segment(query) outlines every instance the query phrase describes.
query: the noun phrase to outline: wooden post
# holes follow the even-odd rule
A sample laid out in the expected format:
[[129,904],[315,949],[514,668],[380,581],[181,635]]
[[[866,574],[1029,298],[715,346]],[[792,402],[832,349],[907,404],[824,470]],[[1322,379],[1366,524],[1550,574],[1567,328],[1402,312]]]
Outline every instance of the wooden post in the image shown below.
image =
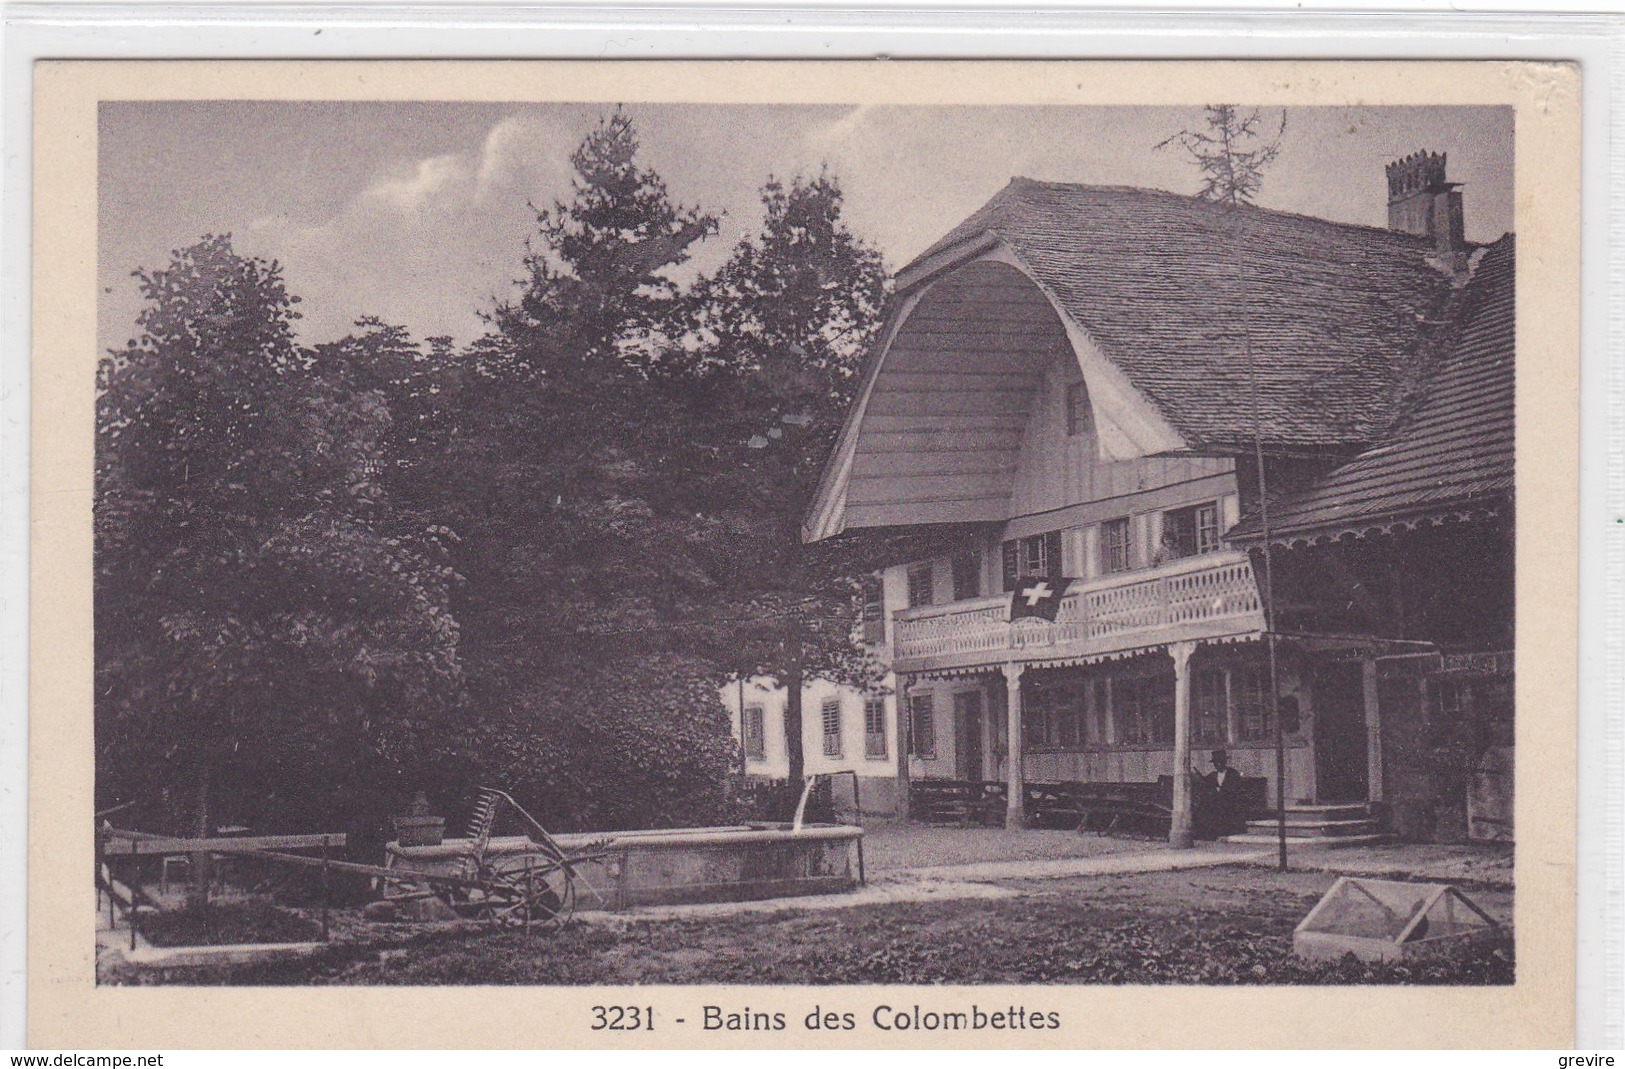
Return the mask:
[[1007,799],[1006,830],[1022,830],[1025,826],[1025,791],[1023,759],[1021,679],[1026,665],[1008,661],[1002,668],[1006,684],[1007,728]]
[[127,920],[130,930],[130,951],[135,951],[137,943],[137,917],[138,889],[140,881],[139,858],[140,840],[131,839],[131,870],[133,877],[128,885],[129,897],[127,912]]
[[527,853],[526,857],[525,870],[526,878],[525,882],[524,929],[526,936],[530,935],[531,925],[531,912],[534,899],[533,868],[533,856]]
[[897,771],[896,775],[897,805],[897,819],[906,821],[910,816],[909,784],[910,780],[910,727],[912,715],[909,691],[914,679],[910,675],[900,675],[897,679],[897,685],[894,699]]
[[[106,847],[108,839],[105,821],[96,825],[95,848],[95,868],[94,877],[98,895],[98,911],[104,884],[103,867],[106,860]],[[109,930],[114,927],[110,879],[106,888],[109,908]]]
[[1194,845],[1190,764],[1191,713],[1189,659],[1196,645],[1190,642],[1178,642],[1168,646],[1175,668],[1175,702],[1173,772],[1173,801],[1169,840],[1170,845],[1177,849],[1191,849]]
[[322,841],[320,882],[321,888],[321,929],[324,943],[329,939],[329,848],[328,839],[324,836]]
[[1383,801],[1383,761],[1377,660],[1368,654],[1362,662],[1362,686],[1364,705],[1364,718],[1367,736],[1368,785],[1367,793],[1368,801],[1375,803]]

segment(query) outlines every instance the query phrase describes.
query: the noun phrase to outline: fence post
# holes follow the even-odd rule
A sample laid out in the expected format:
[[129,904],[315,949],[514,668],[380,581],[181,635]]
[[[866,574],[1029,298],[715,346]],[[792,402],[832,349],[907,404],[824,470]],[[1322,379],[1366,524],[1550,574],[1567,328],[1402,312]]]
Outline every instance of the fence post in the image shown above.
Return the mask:
[[322,841],[321,868],[321,927],[323,942],[329,941],[329,902],[328,898],[329,852],[329,840],[327,836],[323,836]]
[[129,898],[127,914],[127,919],[130,930],[130,950],[135,952],[137,939],[136,922],[136,916],[138,896],[138,889],[140,881],[139,860],[139,840],[131,838],[131,870],[134,877],[129,884]]
[[532,904],[534,900],[533,873],[533,856],[526,854],[526,874],[524,912],[524,930],[527,937],[530,933]]

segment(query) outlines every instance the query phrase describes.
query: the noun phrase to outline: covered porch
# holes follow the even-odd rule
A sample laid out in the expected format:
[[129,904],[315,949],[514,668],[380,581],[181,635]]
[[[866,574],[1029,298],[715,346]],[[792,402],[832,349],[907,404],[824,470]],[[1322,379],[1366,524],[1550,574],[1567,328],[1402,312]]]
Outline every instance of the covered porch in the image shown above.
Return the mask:
[[[1408,654],[1376,639],[1277,635],[1277,697],[1270,703],[1267,643],[1261,627],[1252,633],[1175,641],[1154,641],[1107,653],[1056,658],[1029,641],[1020,647],[1026,658],[920,670],[899,679],[903,793],[918,795],[921,815],[972,823],[1002,822],[1008,829],[1054,825],[1067,816],[1075,827],[1164,833],[1175,846],[1188,846],[1199,831],[1191,777],[1212,771],[1210,751],[1225,750],[1254,809],[1274,811],[1276,779],[1283,780],[1286,804],[1381,803],[1383,795],[1382,730],[1378,665]],[[1280,716],[1282,744],[1279,773],[1274,715]],[[950,784],[965,784],[956,798]]]

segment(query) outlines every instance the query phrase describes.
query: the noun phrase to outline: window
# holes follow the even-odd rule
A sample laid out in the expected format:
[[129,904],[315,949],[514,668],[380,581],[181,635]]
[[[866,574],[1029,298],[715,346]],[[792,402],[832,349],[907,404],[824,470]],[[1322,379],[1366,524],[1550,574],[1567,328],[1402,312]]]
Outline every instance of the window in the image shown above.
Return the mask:
[[879,576],[869,575],[863,580],[861,616],[862,626],[862,641],[869,645],[875,645],[884,641],[884,617],[883,586]]
[[1174,708],[1173,677],[1171,672],[1166,674],[1114,678],[1110,690],[1117,731],[1117,741],[1129,745],[1171,745],[1173,741]]
[[883,697],[871,696],[865,699],[864,710],[864,750],[866,758],[885,758],[888,752],[886,724],[885,702]]
[[1143,703],[1142,691],[1136,679],[1121,678],[1114,680],[1111,690],[1112,709],[1117,729],[1117,742],[1134,746],[1150,742],[1150,729],[1142,707]]
[[1021,541],[1021,575],[1025,577],[1049,575],[1050,571],[1051,559],[1045,539],[1038,537],[1030,537]]
[[743,742],[746,758],[761,760],[766,758],[765,735],[765,717],[764,708],[760,705],[750,705],[745,707],[742,722]]
[[925,606],[934,603],[934,569],[930,563],[911,566],[907,573],[908,603],[909,607]]
[[1003,572],[1004,588],[1006,592],[1013,591],[1023,578],[1038,576],[1056,576],[1060,574],[1061,554],[1061,531],[1055,531],[1019,539],[1010,540],[1003,543]]
[[1130,521],[1127,517],[1106,521],[1100,525],[1101,572],[1107,574],[1128,571],[1132,567]]
[[1086,385],[1082,382],[1068,385],[1066,397],[1067,421],[1067,433],[1069,437],[1087,436],[1093,433],[1092,409],[1089,403]]
[[952,563],[953,597],[955,601],[977,598],[981,593],[981,564],[980,555],[974,550],[966,550],[954,555]]
[[934,723],[934,696],[928,693],[910,697],[911,741],[911,751],[914,756],[924,759],[933,759],[937,756]]
[[1197,507],[1196,514],[1197,554],[1214,553],[1220,549],[1220,532],[1219,511],[1216,503]]
[[1052,708],[1052,739],[1055,746],[1065,749],[1076,749],[1086,742],[1084,723],[1086,701],[1084,687],[1080,681],[1070,680],[1057,689],[1056,700]]
[[1230,680],[1232,700],[1236,705],[1237,720],[1243,741],[1262,741],[1273,738],[1274,728],[1269,717],[1266,674],[1259,666],[1245,666],[1232,669]]
[[1088,700],[1088,740],[1091,744],[1108,745],[1115,741],[1111,728],[1110,715],[1111,707],[1110,678],[1102,676],[1092,680],[1086,687]]
[[1042,692],[1035,690],[1026,696],[1022,710],[1022,732],[1024,748],[1028,750],[1049,748],[1052,744],[1050,732],[1051,710],[1041,696]]
[[1165,512],[1163,516],[1162,544],[1158,550],[1158,559],[1175,559],[1213,552],[1220,548],[1218,508],[1216,502]]
[[1077,678],[1040,679],[1032,683],[1025,697],[1023,725],[1025,742],[1032,748],[1076,749],[1087,743],[1085,724],[1086,682]]
[[823,739],[823,752],[825,756],[838,757],[842,755],[841,718],[841,706],[838,698],[830,698],[823,701],[821,709],[821,715]]
[[1227,735],[1227,709],[1226,678],[1224,670],[1220,668],[1198,670],[1193,677],[1193,705],[1196,741],[1203,743],[1223,743]]
[[1174,740],[1175,710],[1174,675],[1170,672],[1165,675],[1146,677],[1139,681],[1145,695],[1143,699],[1144,705],[1149,713],[1151,730],[1151,740],[1154,744],[1171,746]]

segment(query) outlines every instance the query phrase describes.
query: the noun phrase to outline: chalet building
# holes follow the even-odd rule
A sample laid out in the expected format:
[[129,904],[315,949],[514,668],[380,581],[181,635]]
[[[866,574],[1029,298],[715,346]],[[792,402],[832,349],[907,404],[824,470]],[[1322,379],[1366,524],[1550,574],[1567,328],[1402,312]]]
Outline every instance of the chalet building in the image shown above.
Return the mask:
[[[951,780],[988,785],[1018,828],[1048,784],[1162,784],[1171,792],[1171,841],[1186,846],[1192,834],[1189,770],[1208,771],[1207,750],[1225,748],[1235,769],[1277,790],[1277,712],[1284,741],[1284,793],[1304,831],[1385,830],[1420,838],[1466,835],[1476,806],[1479,829],[1510,827],[1512,588],[1512,237],[1480,248],[1465,242],[1460,189],[1445,180],[1444,156],[1421,153],[1388,166],[1389,228],[1365,227],[1139,189],[1016,180],[897,275],[897,300],[803,527],[809,542],[872,528],[933,528],[956,535],[957,552],[889,567],[881,577],[878,640],[893,670],[899,712],[891,755],[904,806],[911,781]],[[1011,619],[1011,592],[1028,577],[1071,578],[1054,620]],[[1269,645],[1278,661],[1272,702]]]

